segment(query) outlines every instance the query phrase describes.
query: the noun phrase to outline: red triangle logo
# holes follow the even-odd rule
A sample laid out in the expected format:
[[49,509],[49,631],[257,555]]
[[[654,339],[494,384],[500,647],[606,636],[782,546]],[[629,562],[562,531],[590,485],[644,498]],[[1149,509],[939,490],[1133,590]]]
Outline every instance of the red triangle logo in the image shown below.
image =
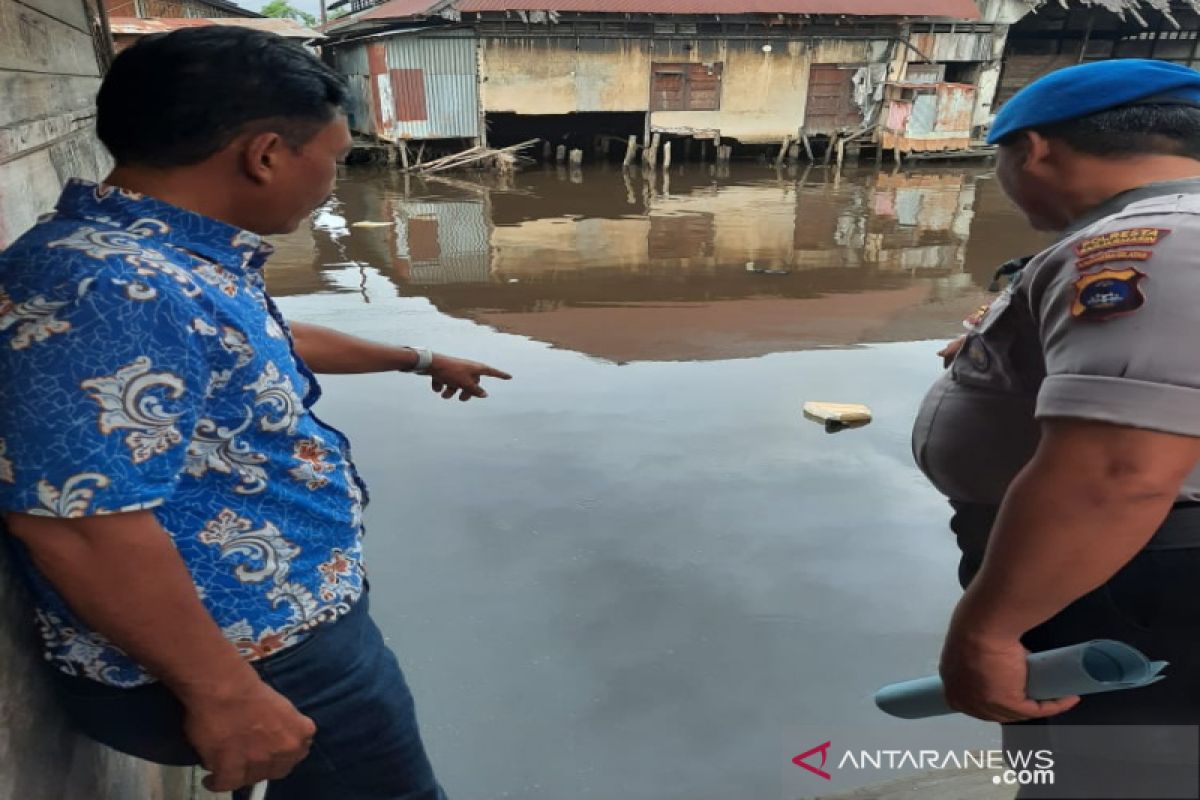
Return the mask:
[[[831,775],[823,769],[827,761],[828,751],[831,745],[831,740],[826,742],[803,753],[793,758],[792,763],[809,771],[827,780],[831,780]],[[816,767],[806,762],[806,759],[820,752],[820,766]]]

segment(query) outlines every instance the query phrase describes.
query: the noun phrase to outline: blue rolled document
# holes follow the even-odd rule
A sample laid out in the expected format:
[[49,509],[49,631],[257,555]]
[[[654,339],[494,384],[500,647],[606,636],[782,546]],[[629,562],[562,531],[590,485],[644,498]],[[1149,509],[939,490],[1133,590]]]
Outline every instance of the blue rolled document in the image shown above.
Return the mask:
[[[1166,677],[1160,674],[1167,662],[1150,660],[1136,648],[1115,640],[1095,640],[1058,649],[1029,654],[1026,696],[1037,701],[1075,695],[1085,695],[1140,687],[1152,684]],[[915,719],[954,713],[945,700],[941,679],[936,675],[883,686],[875,695],[876,706],[890,715],[906,719]]]

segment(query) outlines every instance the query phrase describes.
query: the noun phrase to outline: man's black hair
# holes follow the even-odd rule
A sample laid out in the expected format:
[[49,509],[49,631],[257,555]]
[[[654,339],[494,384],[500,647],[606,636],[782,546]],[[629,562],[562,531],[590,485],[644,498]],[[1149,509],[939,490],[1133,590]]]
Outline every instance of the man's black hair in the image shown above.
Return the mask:
[[[1118,107],[1069,121],[1031,128],[1045,137],[1061,139],[1076,151],[1096,156],[1117,158],[1138,155],[1176,155],[1200,160],[1200,108],[1178,104],[1147,104]],[[1001,145],[1012,145],[1020,139],[1019,131],[1001,139]]]
[[215,25],[147,36],[121,53],[114,61],[98,93],[98,136],[119,164],[173,168],[198,163],[218,152],[243,132],[256,129],[278,133],[293,147],[300,147],[333,118],[348,98],[345,81],[300,45],[270,33],[236,27]]

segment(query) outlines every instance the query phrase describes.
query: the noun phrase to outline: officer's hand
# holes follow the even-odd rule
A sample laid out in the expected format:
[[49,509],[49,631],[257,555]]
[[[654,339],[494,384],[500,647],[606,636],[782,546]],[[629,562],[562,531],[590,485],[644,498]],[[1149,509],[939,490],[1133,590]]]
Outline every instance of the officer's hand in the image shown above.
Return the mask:
[[427,373],[432,377],[432,390],[441,394],[443,398],[450,399],[458,392],[460,401],[469,401],[472,397],[487,398],[487,393],[480,385],[481,378],[485,376],[509,381],[512,376],[502,371],[477,362],[435,354]]
[[967,337],[964,335],[950,342],[936,354],[942,358],[944,367],[949,367],[957,354],[961,349]]
[[211,773],[202,782],[212,792],[225,792],[286,776],[308,753],[316,728],[312,720],[298,711],[291,702],[264,683],[250,669],[234,684],[200,694],[180,698],[185,706],[185,734],[199,755],[203,767]]
[[965,633],[952,626],[942,652],[940,671],[947,701],[953,709],[983,720],[1001,722],[1052,716],[1068,710],[1080,701],[1075,696],[1046,701],[1031,700],[1026,697],[1027,651],[1017,638],[990,637],[973,633]]

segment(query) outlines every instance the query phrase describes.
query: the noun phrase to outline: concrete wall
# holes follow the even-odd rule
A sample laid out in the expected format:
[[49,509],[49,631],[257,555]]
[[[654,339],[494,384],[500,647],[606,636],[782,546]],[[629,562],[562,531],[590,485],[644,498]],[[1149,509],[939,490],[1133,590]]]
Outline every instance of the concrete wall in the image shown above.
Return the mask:
[[717,130],[724,137],[748,143],[775,142],[787,135],[795,135],[803,123],[808,93],[809,66],[813,64],[861,65],[887,58],[887,40],[772,40],[770,53],[762,50],[763,42],[729,42],[670,40],[611,39],[576,43],[575,39],[483,39],[481,43],[483,72],[482,99],[485,112],[509,112],[529,115],[586,112],[645,112],[649,106],[651,63],[724,63],[720,110],[653,112],[650,124],[657,129]]
[[482,101],[485,112],[508,112],[533,115],[551,115],[581,112],[644,112],[648,107],[650,71],[650,51],[646,40],[622,39],[603,39],[577,42],[573,39],[529,38],[483,38],[480,43],[483,72]]

